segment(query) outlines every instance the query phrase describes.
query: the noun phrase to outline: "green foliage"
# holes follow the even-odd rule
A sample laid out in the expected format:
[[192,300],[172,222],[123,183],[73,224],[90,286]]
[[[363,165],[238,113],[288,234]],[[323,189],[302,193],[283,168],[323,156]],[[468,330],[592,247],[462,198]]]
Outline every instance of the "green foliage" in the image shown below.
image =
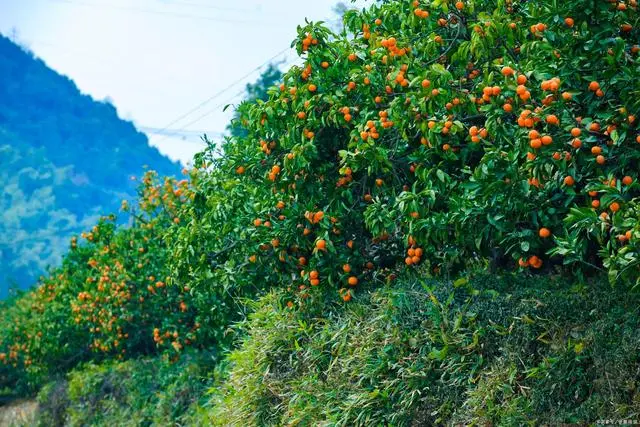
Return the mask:
[[[232,137],[196,156],[190,183],[143,181],[142,214],[128,230],[116,229],[114,222],[102,222],[86,239],[97,242],[78,246],[42,287],[9,305],[10,319],[0,325],[0,386],[35,385],[77,356],[95,361],[161,352],[174,361],[188,344],[221,352],[240,344],[228,357],[229,369],[209,407],[198,407],[189,423],[231,425],[428,425],[439,424],[526,425],[590,422],[602,418],[640,417],[637,354],[640,346],[637,284],[640,259],[637,166],[640,150],[636,116],[640,109],[636,5],[604,2],[499,0],[458,2],[393,0],[345,13],[343,33],[335,34],[322,23],[305,23],[293,44],[303,60],[283,75],[283,83],[239,107]],[[102,422],[99,416],[124,400],[117,388],[105,402],[89,393],[85,402],[81,386],[94,390],[109,377],[101,368],[88,368],[92,375],[71,385],[68,396],[90,411],[68,412],[81,423]],[[469,275],[487,266],[495,275]],[[604,284],[605,270],[615,287]]]
[[0,201],[0,298],[6,298],[9,286],[25,289],[50,267],[57,265],[68,248],[67,242],[72,235],[92,226],[102,214],[116,211],[121,200],[135,196],[135,184],[130,181],[130,176],[141,176],[148,166],[163,175],[176,175],[180,168],[148,145],[147,137],[136,130],[132,123],[120,120],[114,107],[106,102],[98,102],[80,92],[72,81],[48,68],[44,63],[0,34],[0,77],[4,83],[0,88],[0,185],[4,189]]
[[218,425],[432,425],[436,424],[507,425],[581,423],[607,418],[635,418],[640,412],[640,383],[629,372],[635,372],[640,347],[638,298],[612,289],[600,280],[585,286],[571,286],[563,279],[483,275],[450,283],[434,280],[398,284],[369,293],[345,308],[334,305],[321,305],[302,313],[286,308],[275,291],[263,299],[245,326],[248,335],[239,349],[230,354],[228,379],[211,390],[215,393],[208,419]]
[[[282,62],[270,63],[267,67],[261,74],[258,80],[253,83],[247,84],[245,88],[245,98],[242,103],[251,103],[259,100],[266,101],[269,97],[268,90],[273,86],[280,81],[282,77],[282,73],[279,68]],[[227,128],[231,136],[240,137],[246,136],[245,124],[244,126],[239,120],[239,115],[236,113]]]
[[130,227],[118,227],[114,216],[103,219],[89,231],[82,233],[83,244],[74,237],[62,266],[43,279],[38,288],[5,304],[0,322],[0,390],[7,388],[19,394],[31,393],[56,373],[65,372],[85,360],[121,359],[163,352],[173,360],[187,347],[208,345],[210,333],[207,312],[212,302],[205,296],[193,297],[187,285],[169,284],[167,264],[172,252],[164,238],[166,231],[181,224],[178,214],[181,205],[190,203],[192,194],[187,180],[178,181],[166,177],[162,182],[151,172],[141,181],[139,209],[123,204],[124,210],[130,212],[133,222]]
[[86,364],[69,373],[67,377],[44,387],[38,397],[39,403],[38,424],[44,426],[78,426],[82,425],[103,426],[117,426],[182,425],[191,418],[190,409],[196,407],[205,394],[206,389],[210,384],[208,373],[215,363],[215,358],[204,353],[187,353],[177,363],[170,363],[161,358],[136,359],[123,362],[106,362],[102,364]]
[[[504,1],[416,2],[396,0],[345,13],[345,32],[336,35],[322,23],[308,22],[299,28],[294,44],[303,62],[284,73],[283,84],[268,91],[270,98],[240,105],[238,121],[246,130],[198,157],[196,164],[208,164],[201,188],[201,213],[192,213],[194,229],[184,231],[194,239],[182,248],[174,273],[194,280],[194,288],[211,293],[210,279],[242,291],[258,284],[288,288],[292,304],[303,305],[305,299],[341,295],[346,301],[357,294],[347,281],[378,286],[408,266],[419,274],[463,271],[472,264],[489,264],[492,268],[536,269],[585,277],[609,269],[611,280],[633,284],[638,280],[635,220],[622,220],[633,212],[639,194],[635,164],[640,160],[636,114],[640,108],[639,92],[636,6],[620,9],[609,3]],[[201,254],[214,254],[224,249],[224,262],[212,264]],[[346,263],[352,268],[348,275],[341,267]],[[309,274],[318,271],[317,283]]]

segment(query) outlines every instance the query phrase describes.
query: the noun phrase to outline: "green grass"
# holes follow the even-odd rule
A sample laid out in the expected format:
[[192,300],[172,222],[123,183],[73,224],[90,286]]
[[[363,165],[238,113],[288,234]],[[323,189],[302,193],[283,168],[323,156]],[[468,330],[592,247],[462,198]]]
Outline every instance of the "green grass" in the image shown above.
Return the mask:
[[47,426],[129,426],[173,425],[186,423],[192,412],[191,407],[196,407],[199,400],[203,398],[210,383],[209,376],[215,362],[208,354],[186,354],[177,362],[171,363],[161,358],[134,359],[123,362],[111,362],[100,364],[86,364],[69,373],[65,378],[51,383],[42,389],[38,397],[40,407],[38,416],[40,425]]
[[449,425],[454,424],[512,426],[569,423],[593,423],[599,419],[635,419],[640,418],[640,296],[611,287],[602,279],[579,285],[558,277],[495,276],[484,274],[449,282],[428,279],[421,283],[398,282],[385,288],[371,291],[361,290],[349,305],[309,301],[304,311],[286,309],[285,299],[275,291],[254,303],[254,314],[237,328],[246,336],[221,364],[204,354],[190,354],[173,364],[159,358],[83,365],[62,380],[52,383],[40,393],[40,425],[88,425],[103,426],[192,425],[257,426],[282,425],[371,426]]
[[275,293],[263,299],[259,308],[245,326],[248,335],[242,346],[230,355],[227,379],[215,387],[208,418],[219,425],[385,425],[474,424],[518,425],[548,423],[593,422],[602,418],[638,418],[640,411],[640,319],[638,312],[640,298],[626,290],[612,289],[604,280],[576,286],[559,278],[482,275],[453,283],[432,282],[397,285],[359,296],[356,302],[343,307],[317,305],[300,315],[284,308]]

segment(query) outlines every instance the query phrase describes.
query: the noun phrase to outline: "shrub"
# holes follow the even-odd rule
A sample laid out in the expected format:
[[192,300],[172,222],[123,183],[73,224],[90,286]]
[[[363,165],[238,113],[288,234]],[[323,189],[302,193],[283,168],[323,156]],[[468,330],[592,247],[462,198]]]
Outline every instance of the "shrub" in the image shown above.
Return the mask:
[[91,363],[81,366],[69,373],[67,379],[50,384],[39,393],[39,405],[38,421],[40,425],[101,425],[105,426],[146,425],[174,425],[188,419],[191,406],[195,407],[202,397],[209,382],[207,371],[212,368],[216,360],[212,354],[188,352],[177,362],[171,363],[160,357],[140,359],[133,359],[123,362],[112,361],[101,364]]
[[188,238],[177,244],[176,277],[192,280],[201,292],[215,292],[209,283],[236,292],[279,285],[290,289],[290,303],[302,305],[307,297],[333,294],[349,301],[364,284],[382,284],[400,269],[452,273],[474,264],[552,272],[566,264],[563,273],[592,274],[607,268],[612,280],[638,281],[637,163],[640,158],[636,114],[640,106],[637,34],[637,6],[600,1],[491,1],[429,2],[396,0],[345,14],[345,33],[334,34],[320,22],[300,26],[294,44],[304,63],[290,68],[279,88],[271,88],[269,100],[241,104],[236,125],[245,126],[246,136],[233,137],[196,158],[207,171],[201,181],[196,206],[188,206],[191,229],[183,230]]
[[343,309],[333,304],[302,312],[288,309],[275,292],[264,298],[246,326],[248,335],[239,349],[231,352],[228,379],[214,389],[213,407],[208,419],[218,425],[432,425],[436,424],[503,425],[586,423],[605,418],[636,418],[640,407],[639,379],[629,374],[638,368],[639,337],[638,297],[626,298],[624,290],[612,291],[602,280],[573,288],[563,279],[482,275],[453,282],[427,280],[378,289]]
[[187,285],[168,285],[166,264],[172,253],[163,238],[166,229],[178,225],[177,207],[190,201],[188,182],[169,179],[159,182],[152,172],[144,177],[141,189],[140,212],[132,211],[133,224],[126,228],[117,228],[114,215],[104,219],[82,236],[86,243],[81,244],[74,238],[63,265],[44,278],[38,288],[8,304],[0,323],[0,389],[6,387],[25,393],[33,391],[53,374],[64,372],[82,361],[153,354],[165,350],[174,358],[187,346],[199,346],[206,334],[201,333],[199,313],[207,312],[196,307],[201,302],[206,307],[208,302],[192,298]]

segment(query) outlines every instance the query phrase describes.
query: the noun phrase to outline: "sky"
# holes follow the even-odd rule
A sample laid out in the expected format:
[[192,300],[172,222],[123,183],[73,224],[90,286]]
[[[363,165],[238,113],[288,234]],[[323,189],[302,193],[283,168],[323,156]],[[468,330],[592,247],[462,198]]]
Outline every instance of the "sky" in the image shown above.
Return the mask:
[[46,62],[48,66],[74,80],[81,91],[99,100],[110,99],[122,118],[133,121],[139,129],[148,135],[151,143],[172,159],[187,163],[203,146],[200,136],[205,133],[212,139],[220,139],[231,116],[231,109],[223,113],[223,106],[240,102],[245,83],[256,81],[263,67],[271,61],[284,60],[286,64],[294,64],[298,59],[289,46],[296,35],[296,26],[304,23],[305,18],[314,21],[335,19],[332,9],[339,0],[246,0],[242,1],[214,0],[0,0],[0,32],[15,39]]

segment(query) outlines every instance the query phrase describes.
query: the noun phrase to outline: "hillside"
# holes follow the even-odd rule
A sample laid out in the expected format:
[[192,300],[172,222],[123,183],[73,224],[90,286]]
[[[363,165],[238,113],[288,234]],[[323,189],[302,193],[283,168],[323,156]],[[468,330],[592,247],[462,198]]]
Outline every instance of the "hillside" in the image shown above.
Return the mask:
[[0,201],[0,298],[5,298],[9,286],[16,284],[23,288],[27,287],[49,266],[58,264],[68,245],[69,236],[93,226],[99,213],[116,212],[122,199],[131,197],[135,194],[131,176],[140,176],[147,166],[164,175],[175,175],[179,167],[150,146],[145,135],[137,131],[132,123],[122,120],[112,104],[97,101],[80,92],[72,80],[53,71],[44,62],[0,34],[0,162],[0,185],[4,189]]
[[539,0],[455,1],[389,0],[344,13],[344,30],[338,35],[321,22],[305,21],[293,43],[302,62],[286,70],[277,85],[266,90],[268,97],[239,104],[229,138],[211,142],[179,180],[147,172],[140,182],[138,198],[76,239],[62,262],[34,290],[0,304],[0,402],[37,397],[36,422],[48,426],[178,425],[263,426],[484,426],[634,424],[640,417],[640,146],[640,56],[638,3]]

